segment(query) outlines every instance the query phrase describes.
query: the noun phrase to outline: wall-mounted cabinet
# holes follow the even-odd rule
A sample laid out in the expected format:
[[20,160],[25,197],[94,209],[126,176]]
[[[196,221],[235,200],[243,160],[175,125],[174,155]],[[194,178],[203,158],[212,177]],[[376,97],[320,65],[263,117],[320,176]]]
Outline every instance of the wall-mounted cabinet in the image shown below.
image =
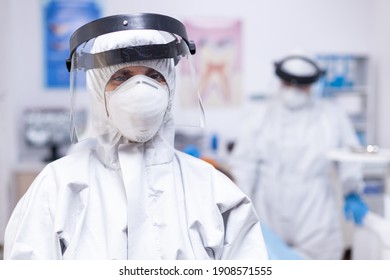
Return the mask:
[[318,54],[317,57],[321,67],[327,71],[321,82],[321,97],[332,99],[346,111],[350,117],[355,128],[357,134],[362,145],[375,144],[376,139],[375,132],[375,97],[371,71],[369,57],[364,55],[348,54]]

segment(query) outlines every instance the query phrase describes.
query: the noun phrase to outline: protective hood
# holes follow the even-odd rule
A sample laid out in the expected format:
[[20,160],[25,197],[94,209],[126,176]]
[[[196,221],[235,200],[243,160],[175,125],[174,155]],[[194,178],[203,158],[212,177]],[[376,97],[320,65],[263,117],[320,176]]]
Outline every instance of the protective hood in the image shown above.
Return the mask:
[[[108,117],[105,105],[105,88],[109,80],[113,74],[124,67],[133,66],[142,66],[151,68],[162,74],[166,80],[169,93],[169,98],[167,110],[162,124],[155,136],[151,139],[147,145],[156,147],[160,147],[166,150],[172,150],[174,135],[174,130],[171,111],[175,88],[175,72],[173,59],[163,59],[159,60],[148,60],[125,63],[98,68],[88,70],[86,74],[86,86],[89,97],[91,110],[87,127],[88,133],[96,135],[97,139],[97,150],[101,159],[106,165],[114,168],[118,167],[117,156],[118,145],[124,143],[128,142],[121,134],[113,124]],[[159,31],[151,30],[143,30],[135,31],[131,30],[105,34],[96,38],[91,52],[97,53],[113,49],[122,48],[128,46],[135,46],[152,44],[165,43],[165,40]],[[106,133],[99,133],[103,131]]]

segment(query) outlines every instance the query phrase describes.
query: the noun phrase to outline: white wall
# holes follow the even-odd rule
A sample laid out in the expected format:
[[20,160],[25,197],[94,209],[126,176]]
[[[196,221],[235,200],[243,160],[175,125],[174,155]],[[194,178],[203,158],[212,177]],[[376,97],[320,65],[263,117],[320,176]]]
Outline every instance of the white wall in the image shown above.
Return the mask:
[[[378,106],[379,112],[379,143],[390,148],[390,134],[385,131],[388,116],[386,104],[390,104],[390,95],[385,94],[389,89],[389,84],[383,76],[390,74],[388,49],[390,49],[389,32],[390,20],[386,14],[389,10],[389,3],[385,0],[256,0],[251,1],[203,0],[194,1],[170,0],[159,1],[151,0],[121,0],[109,1],[104,2],[104,15],[139,12],[151,12],[167,14],[180,19],[199,17],[233,17],[242,19],[244,28],[243,81],[245,94],[266,90],[272,77],[272,61],[292,49],[302,48],[312,52],[350,52],[373,55],[378,62],[379,98]],[[0,30],[1,37],[7,39],[2,41],[1,48],[6,48],[7,63],[0,68],[2,72],[0,76],[8,81],[8,117],[1,117],[9,123],[9,130],[6,135],[7,147],[7,161],[9,167],[17,166],[23,156],[32,154],[23,144],[21,135],[22,129],[20,119],[22,111],[28,106],[60,106],[69,102],[69,91],[49,91],[43,87],[43,63],[42,0],[1,0],[0,5],[0,18],[7,21],[7,30]],[[239,126],[238,110],[214,110],[206,108],[208,131],[215,131],[232,138],[237,131],[231,127]]]
[[[7,124],[9,121],[8,115],[7,104],[9,100],[9,96],[7,90],[7,84],[6,67],[0,67],[0,132],[2,136],[0,136],[0,244],[4,243],[3,242],[4,234],[3,228],[5,227],[8,216],[8,178],[9,180],[8,173],[9,175],[8,169],[7,158],[8,160],[7,146],[8,142],[6,137],[8,133],[7,128]],[[1,5],[0,12],[0,37],[4,38],[6,33],[6,29],[8,17],[7,13],[8,9],[8,3],[6,2]],[[6,54],[6,48],[5,44],[1,43],[0,46],[0,54]],[[7,65],[5,61],[1,64]],[[2,55],[3,59],[6,56]]]
[[390,1],[386,0],[375,0],[374,28],[373,53],[376,63],[376,69],[377,99],[377,134],[378,144],[383,147],[390,148],[390,102],[390,26],[390,19],[389,15],[390,9]]

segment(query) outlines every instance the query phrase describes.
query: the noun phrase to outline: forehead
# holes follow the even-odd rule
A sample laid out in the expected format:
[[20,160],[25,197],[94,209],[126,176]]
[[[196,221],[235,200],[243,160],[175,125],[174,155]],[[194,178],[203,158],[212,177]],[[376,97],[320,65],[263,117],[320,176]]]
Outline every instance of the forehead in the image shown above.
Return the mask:
[[310,88],[311,86],[310,84],[300,85],[293,83],[285,81],[282,80],[281,82],[283,86],[288,87],[293,87],[303,89]]

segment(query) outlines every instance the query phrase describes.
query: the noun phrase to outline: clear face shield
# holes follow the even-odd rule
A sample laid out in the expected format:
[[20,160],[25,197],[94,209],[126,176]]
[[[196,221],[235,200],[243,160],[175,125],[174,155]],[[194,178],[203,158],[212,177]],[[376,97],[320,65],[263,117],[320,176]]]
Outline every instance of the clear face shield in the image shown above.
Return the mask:
[[[154,14],[137,14],[135,15],[122,15],[107,17],[88,23],[77,30],[71,37],[71,56],[67,61],[67,65],[71,78],[71,138],[73,143],[92,137],[119,132],[124,136],[136,134],[132,140],[139,142],[146,141],[157,132],[163,123],[170,120],[171,115],[176,126],[202,127],[204,123],[204,113],[198,90],[195,72],[191,60],[191,55],[195,54],[195,46],[193,42],[188,40],[184,25],[175,19],[166,16]],[[187,99],[197,100],[198,107],[189,112],[175,109],[179,104],[175,101],[174,95],[186,95]],[[179,68],[184,68],[185,73],[190,73],[185,81],[185,88],[176,89],[177,74],[183,71]],[[176,115],[175,111],[182,112]]]
[[278,91],[282,100],[294,107],[293,103],[299,107],[299,105],[303,105],[320,95],[322,90],[322,83],[319,82],[325,71],[319,68],[319,66],[312,60],[304,56],[295,55],[291,55],[275,63],[275,72],[277,79],[277,85]]

